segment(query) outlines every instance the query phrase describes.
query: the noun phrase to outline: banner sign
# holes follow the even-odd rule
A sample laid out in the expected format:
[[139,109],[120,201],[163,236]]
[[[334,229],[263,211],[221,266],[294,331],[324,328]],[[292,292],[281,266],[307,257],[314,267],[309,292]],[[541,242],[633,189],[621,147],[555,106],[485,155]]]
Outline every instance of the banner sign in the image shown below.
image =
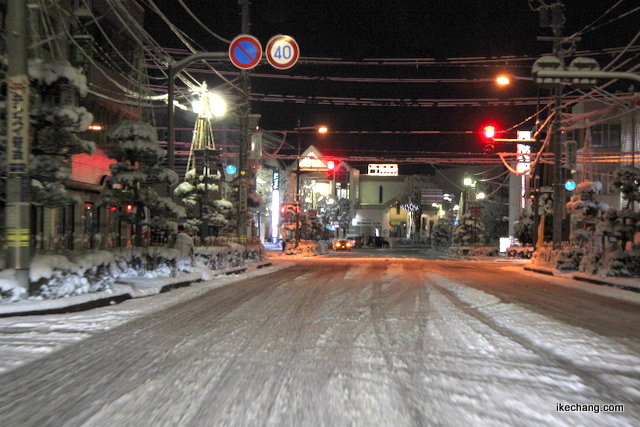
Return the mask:
[[26,75],[8,76],[8,104],[7,108],[8,122],[8,137],[7,144],[8,172],[11,174],[23,174],[27,173],[29,157],[29,80]]

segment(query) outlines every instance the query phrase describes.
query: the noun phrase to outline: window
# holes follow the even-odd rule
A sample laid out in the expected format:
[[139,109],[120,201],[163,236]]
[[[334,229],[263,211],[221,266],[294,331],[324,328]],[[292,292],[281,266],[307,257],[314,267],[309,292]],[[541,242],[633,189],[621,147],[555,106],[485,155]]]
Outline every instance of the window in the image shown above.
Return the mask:
[[590,127],[592,146],[595,147],[620,147],[621,143],[621,124],[602,124]]

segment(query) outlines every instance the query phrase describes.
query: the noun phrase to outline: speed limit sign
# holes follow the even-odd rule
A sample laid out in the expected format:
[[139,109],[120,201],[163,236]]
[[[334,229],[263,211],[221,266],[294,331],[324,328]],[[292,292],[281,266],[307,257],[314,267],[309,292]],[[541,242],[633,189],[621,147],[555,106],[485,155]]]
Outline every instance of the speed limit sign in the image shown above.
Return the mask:
[[299,48],[297,42],[292,37],[284,35],[279,35],[271,38],[265,50],[268,61],[272,66],[278,69],[287,69],[293,67],[299,58]]

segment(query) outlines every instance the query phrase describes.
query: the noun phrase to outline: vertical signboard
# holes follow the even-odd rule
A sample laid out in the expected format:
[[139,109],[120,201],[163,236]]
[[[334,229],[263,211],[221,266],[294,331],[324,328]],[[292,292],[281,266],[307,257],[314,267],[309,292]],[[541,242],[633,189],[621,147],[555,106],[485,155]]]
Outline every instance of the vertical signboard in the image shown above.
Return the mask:
[[29,124],[29,113],[28,109],[29,93],[29,81],[26,75],[8,76],[8,104],[7,108],[8,124],[7,156],[8,162],[8,170],[9,174],[23,175],[27,173],[29,154],[29,144],[28,140]]

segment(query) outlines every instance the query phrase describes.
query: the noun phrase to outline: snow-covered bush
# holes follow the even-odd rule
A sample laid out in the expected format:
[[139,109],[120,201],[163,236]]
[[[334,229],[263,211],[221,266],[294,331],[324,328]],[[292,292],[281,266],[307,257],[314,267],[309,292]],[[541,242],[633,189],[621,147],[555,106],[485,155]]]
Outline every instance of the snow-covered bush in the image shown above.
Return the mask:
[[579,271],[591,275],[597,275],[601,267],[601,263],[603,256],[603,252],[596,250],[592,246],[591,248],[587,248],[578,268]]
[[487,257],[499,256],[499,248],[491,246],[476,246],[469,249],[468,255],[471,256],[489,256]]
[[287,243],[286,244],[284,253],[287,255],[301,255],[305,257],[308,257],[327,253],[329,248],[329,243],[326,241],[318,241],[300,240],[298,247],[295,246],[295,242],[296,241],[292,240]]
[[597,273],[603,277],[609,276],[622,277],[640,277],[640,251],[634,250],[633,251],[615,252],[611,252],[606,254]]
[[536,248],[535,252],[533,253],[532,260],[532,264],[545,267],[552,268],[556,268],[557,264],[558,253],[559,251],[553,249],[553,244],[549,243]]
[[60,298],[94,292],[109,290],[114,282],[112,266],[114,259],[113,255],[107,251],[98,251],[83,256],[75,260],[71,260],[63,255],[36,255],[31,262],[29,272],[32,287],[37,287],[39,297],[46,299]]
[[585,252],[583,248],[573,247],[563,249],[557,252],[556,260],[556,264],[555,268],[559,270],[570,270],[575,271],[579,270],[580,263]]
[[201,247],[195,248],[194,254],[196,266],[204,266],[212,270],[220,270],[232,268],[240,266],[244,264],[244,255],[246,251],[245,247],[238,244],[231,243],[223,246],[217,246]]

